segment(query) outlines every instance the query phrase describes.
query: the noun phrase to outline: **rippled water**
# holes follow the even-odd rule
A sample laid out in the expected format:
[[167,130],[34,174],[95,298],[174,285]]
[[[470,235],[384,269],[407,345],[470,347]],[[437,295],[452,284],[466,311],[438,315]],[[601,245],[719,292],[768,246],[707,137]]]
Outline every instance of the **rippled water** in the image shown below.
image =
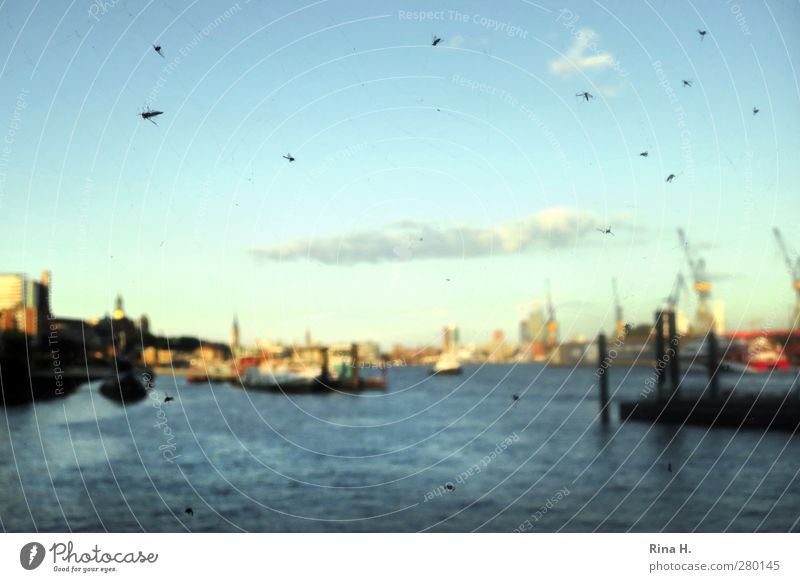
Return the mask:
[[[787,433],[619,423],[615,409],[609,426],[599,425],[594,370],[493,365],[467,367],[463,376],[430,378],[422,367],[394,368],[389,374],[390,389],[385,393],[288,396],[244,391],[225,384],[187,385],[183,379],[158,378],[153,398],[122,408],[87,386],[64,399],[4,411],[0,440],[0,518],[5,531],[473,531],[509,531],[521,527],[535,531],[800,531],[800,437]],[[650,371],[634,368],[621,383],[624,371],[611,371],[615,398],[637,395]],[[159,403],[166,393],[176,397],[172,403]]]

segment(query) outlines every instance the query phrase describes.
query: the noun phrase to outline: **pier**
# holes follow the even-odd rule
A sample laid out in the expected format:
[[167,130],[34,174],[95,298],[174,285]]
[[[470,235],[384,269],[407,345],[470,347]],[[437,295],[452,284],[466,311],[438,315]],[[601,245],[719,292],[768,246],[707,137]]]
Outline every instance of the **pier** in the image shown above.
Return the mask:
[[2,402],[7,405],[16,405],[58,398],[72,393],[81,385],[100,381],[103,395],[115,400],[122,401],[136,400],[144,394],[144,387],[140,377],[146,373],[152,378],[155,374],[146,368],[134,367],[122,360],[115,365],[101,366],[94,365],[90,366],[71,365],[57,368],[50,368],[43,366],[29,366],[27,362],[8,358],[0,360],[0,378],[2,382]]
[[[658,423],[702,425],[712,427],[750,428],[766,430],[797,430],[800,426],[800,391],[797,387],[797,375],[792,386],[783,394],[738,394],[720,387],[721,360],[717,336],[711,329],[705,337],[706,353],[706,381],[700,385],[688,386],[687,381],[691,376],[681,376],[679,365],[679,348],[680,340],[675,330],[675,311],[661,311],[656,314],[656,343],[654,373],[657,377],[657,390],[641,399],[622,401],[619,407],[620,419]],[[670,381],[669,393],[665,389],[667,375]],[[665,326],[668,332],[668,342],[664,334]]]

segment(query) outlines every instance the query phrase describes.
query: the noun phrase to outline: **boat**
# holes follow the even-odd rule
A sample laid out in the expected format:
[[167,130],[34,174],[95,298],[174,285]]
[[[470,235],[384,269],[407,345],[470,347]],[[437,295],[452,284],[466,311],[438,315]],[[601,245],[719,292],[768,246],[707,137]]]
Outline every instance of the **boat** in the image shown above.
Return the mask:
[[789,360],[777,344],[762,336],[754,338],[747,342],[744,349],[732,350],[725,356],[724,360],[733,370],[748,373],[759,373],[789,370],[790,366]]
[[220,362],[222,363],[210,364],[203,367],[195,367],[190,369],[186,378],[188,383],[228,382],[237,379],[237,372],[233,365],[227,362]]
[[140,379],[132,369],[120,371],[118,374],[114,374],[102,381],[99,388],[100,394],[109,399],[122,404],[126,404],[136,402],[144,399],[147,395],[147,389],[144,384],[144,378],[149,377],[151,380],[153,376],[152,372],[139,372]]
[[[385,390],[387,386],[387,374],[388,370],[385,359],[380,365],[362,363],[359,359],[357,344],[352,344],[349,358],[341,360],[335,372],[331,372],[328,349],[323,347],[321,372],[316,381],[317,388],[322,391],[336,391],[351,392],[365,390]],[[368,374],[361,374],[369,368],[382,370],[380,375]]]
[[447,375],[454,375],[461,374],[462,370],[460,362],[458,358],[454,353],[446,352],[439,357],[432,368],[430,373],[436,375],[440,374]]
[[276,367],[269,363],[265,362],[257,366],[247,367],[241,379],[241,385],[246,389],[255,389],[279,392],[311,392],[317,389],[317,379],[319,375],[309,370],[291,370],[287,367]]
[[[790,362],[778,345],[765,337],[761,336],[747,340],[738,338],[732,339],[720,338],[717,351],[721,359],[719,368],[721,372],[744,374],[768,373],[778,371],[786,371],[790,369]],[[682,365],[689,371],[705,371],[708,359],[706,342],[703,337],[686,345],[680,352],[679,359]]]

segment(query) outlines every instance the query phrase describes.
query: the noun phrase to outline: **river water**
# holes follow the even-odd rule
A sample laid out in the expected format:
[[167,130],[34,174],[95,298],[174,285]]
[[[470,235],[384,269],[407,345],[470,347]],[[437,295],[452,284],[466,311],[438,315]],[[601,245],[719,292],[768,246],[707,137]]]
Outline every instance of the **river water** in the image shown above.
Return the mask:
[[[290,396],[241,390],[226,384],[189,385],[181,378],[158,377],[148,399],[125,407],[103,398],[93,386],[84,386],[69,396],[31,406],[6,408],[0,422],[0,519],[4,531],[324,531],[568,531],[572,532],[677,531],[800,531],[800,436],[791,433],[620,423],[615,405],[609,425],[600,424],[594,368],[552,368],[528,364],[467,366],[463,375],[430,377],[422,367],[392,368],[387,392]],[[611,370],[613,400],[637,396],[651,373],[650,369]],[[737,390],[762,389],[760,377],[738,385]],[[792,378],[782,376],[766,387],[782,391]]]

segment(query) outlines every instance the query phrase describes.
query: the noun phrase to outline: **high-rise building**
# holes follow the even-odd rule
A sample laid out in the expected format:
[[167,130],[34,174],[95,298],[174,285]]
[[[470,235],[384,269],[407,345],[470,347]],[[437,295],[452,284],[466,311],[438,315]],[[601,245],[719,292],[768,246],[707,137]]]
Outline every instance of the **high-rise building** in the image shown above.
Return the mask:
[[23,306],[27,276],[20,274],[2,274],[0,277],[0,309],[14,309]]
[[49,287],[50,277],[48,271],[43,271],[41,281],[37,281],[24,274],[0,274],[0,329],[16,329],[25,333],[30,336],[38,336],[47,330],[47,318],[50,313],[49,298]]
[[530,329],[530,325],[528,321],[522,320],[519,325],[519,344],[526,344],[530,343],[531,339]]
[[541,309],[537,308],[531,311],[529,318],[529,330],[531,341],[536,342],[544,342],[545,338],[545,323]]
[[457,350],[459,339],[459,334],[457,326],[455,324],[451,323],[443,329],[443,351],[448,352],[454,352]]

